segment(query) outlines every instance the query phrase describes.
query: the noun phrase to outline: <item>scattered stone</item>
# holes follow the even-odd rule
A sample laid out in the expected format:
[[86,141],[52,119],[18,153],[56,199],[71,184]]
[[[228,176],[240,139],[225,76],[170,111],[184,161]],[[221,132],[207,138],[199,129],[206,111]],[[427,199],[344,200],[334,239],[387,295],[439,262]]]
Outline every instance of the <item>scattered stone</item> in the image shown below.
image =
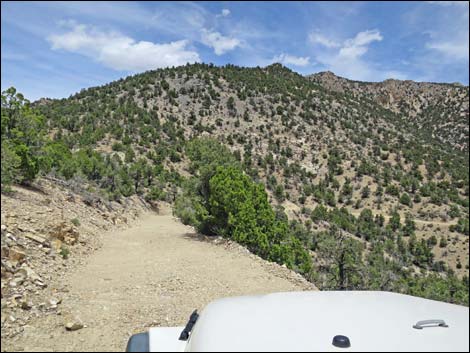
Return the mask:
[[27,233],[35,233],[37,232],[33,229],[27,227],[23,225],[18,225],[17,228],[19,231]]
[[14,279],[9,282],[9,286],[12,288],[15,288],[22,284],[24,281],[24,279],[19,278],[15,278],[17,279]]
[[61,302],[61,299],[51,298],[48,301],[48,305],[49,303],[48,309],[56,309]]
[[1,234],[5,233],[7,229],[6,225],[2,224],[1,227]]
[[51,232],[49,233],[51,237],[59,240],[69,245],[73,245],[77,243],[79,237],[79,233],[78,232],[75,228],[69,225],[68,225],[64,222],[61,223],[53,227],[52,228]]
[[85,326],[79,321],[70,321],[65,324],[65,327],[67,331],[75,331],[83,328]]
[[42,288],[46,288],[47,286],[48,285],[41,280],[37,280],[33,282],[38,286]]
[[5,269],[5,271],[10,273],[14,273],[15,270],[14,269],[15,266],[8,260],[4,261],[2,259],[1,263],[2,265],[2,269]]
[[20,307],[24,310],[30,310],[33,306],[33,305],[32,301],[25,298],[26,299],[23,299],[20,303]]
[[37,235],[30,233],[26,233],[23,235],[27,238],[37,242],[42,245],[47,245],[48,242],[46,238],[42,236]]
[[17,247],[13,247],[9,249],[8,253],[8,257],[10,261],[14,264],[21,263],[25,259],[26,255],[26,253],[22,251],[18,248]]
[[9,255],[9,247],[7,246],[1,246],[1,258],[4,259],[2,258],[7,258]]

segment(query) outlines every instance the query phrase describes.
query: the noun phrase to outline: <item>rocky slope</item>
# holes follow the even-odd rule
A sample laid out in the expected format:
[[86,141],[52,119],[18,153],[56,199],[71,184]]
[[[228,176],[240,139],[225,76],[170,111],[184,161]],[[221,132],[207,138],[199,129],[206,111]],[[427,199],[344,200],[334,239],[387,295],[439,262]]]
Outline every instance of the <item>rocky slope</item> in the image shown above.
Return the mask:
[[397,113],[401,114],[412,123],[414,127],[427,133],[441,142],[463,151],[468,151],[469,121],[469,88],[458,84],[448,84],[421,82],[416,82],[409,80],[401,80],[389,79],[382,82],[366,82],[352,81],[335,75],[331,72],[322,72],[309,76],[311,80],[332,91],[350,95],[356,98],[372,100],[383,107]]
[[128,199],[127,204],[110,203],[90,194],[56,181],[41,179],[30,188],[15,187],[10,195],[2,195],[1,226],[1,316],[2,338],[10,338],[22,332],[30,320],[60,312],[61,294],[50,289],[52,283],[73,269],[95,250],[100,247],[101,241],[100,234],[116,229],[127,228],[139,214],[148,211],[148,207],[137,198]]

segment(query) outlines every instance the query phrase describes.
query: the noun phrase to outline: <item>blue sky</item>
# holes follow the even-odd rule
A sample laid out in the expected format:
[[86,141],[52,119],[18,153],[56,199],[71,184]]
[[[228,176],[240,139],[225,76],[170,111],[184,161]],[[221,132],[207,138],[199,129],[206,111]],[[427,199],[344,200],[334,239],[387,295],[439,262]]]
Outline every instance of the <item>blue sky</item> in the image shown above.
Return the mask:
[[59,98],[66,97],[84,88],[103,84],[131,74],[161,67],[182,65],[188,62],[211,62],[218,65],[229,63],[244,66],[265,66],[277,61],[302,74],[330,70],[338,75],[357,80],[378,81],[391,78],[438,82],[460,82],[468,86],[469,66],[469,8],[467,2],[444,1],[401,2],[142,2],[14,2],[2,1],[1,6],[1,90],[14,86],[28,98],[34,100],[43,97]]

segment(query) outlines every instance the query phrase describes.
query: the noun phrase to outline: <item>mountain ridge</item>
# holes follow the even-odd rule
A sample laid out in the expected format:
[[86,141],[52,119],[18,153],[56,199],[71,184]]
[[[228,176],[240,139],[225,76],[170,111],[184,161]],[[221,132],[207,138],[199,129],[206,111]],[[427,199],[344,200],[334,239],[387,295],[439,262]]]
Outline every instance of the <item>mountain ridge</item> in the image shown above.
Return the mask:
[[[373,100],[385,108],[405,115],[411,119],[417,129],[426,128],[432,132],[431,136],[449,144],[454,148],[464,151],[468,151],[468,126],[469,114],[468,95],[469,87],[450,83],[417,82],[410,80],[403,80],[389,79],[379,82],[363,82],[350,80],[337,76],[331,72],[323,72],[306,76],[313,81],[321,84],[328,89],[337,92],[345,93]],[[449,110],[456,104],[460,105],[453,111],[454,115],[442,113]],[[458,130],[463,130],[463,134],[457,136]],[[434,120],[429,124],[430,114]],[[435,112],[440,112],[439,116]]]

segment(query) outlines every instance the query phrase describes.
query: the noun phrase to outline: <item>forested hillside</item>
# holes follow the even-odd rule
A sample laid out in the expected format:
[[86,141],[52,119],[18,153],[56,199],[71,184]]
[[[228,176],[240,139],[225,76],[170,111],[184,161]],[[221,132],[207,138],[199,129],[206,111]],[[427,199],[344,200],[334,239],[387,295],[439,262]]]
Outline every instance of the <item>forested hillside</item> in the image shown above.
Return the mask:
[[9,192],[10,183],[27,183],[45,174],[77,184],[100,194],[103,199],[123,202],[128,196],[137,195],[152,204],[165,199],[173,204],[175,213],[184,223],[193,225],[203,234],[230,237],[261,257],[296,270],[321,289],[362,289],[395,291],[468,305],[469,166],[468,157],[468,86],[405,83],[408,91],[400,86],[393,90],[409,94],[389,93],[390,82],[371,90],[371,84],[358,83],[335,77],[334,82],[321,76],[304,77],[278,64],[262,68],[194,64],[175,68],[150,71],[86,90],[60,100],[42,99],[31,104],[12,88],[2,93],[2,192]]

